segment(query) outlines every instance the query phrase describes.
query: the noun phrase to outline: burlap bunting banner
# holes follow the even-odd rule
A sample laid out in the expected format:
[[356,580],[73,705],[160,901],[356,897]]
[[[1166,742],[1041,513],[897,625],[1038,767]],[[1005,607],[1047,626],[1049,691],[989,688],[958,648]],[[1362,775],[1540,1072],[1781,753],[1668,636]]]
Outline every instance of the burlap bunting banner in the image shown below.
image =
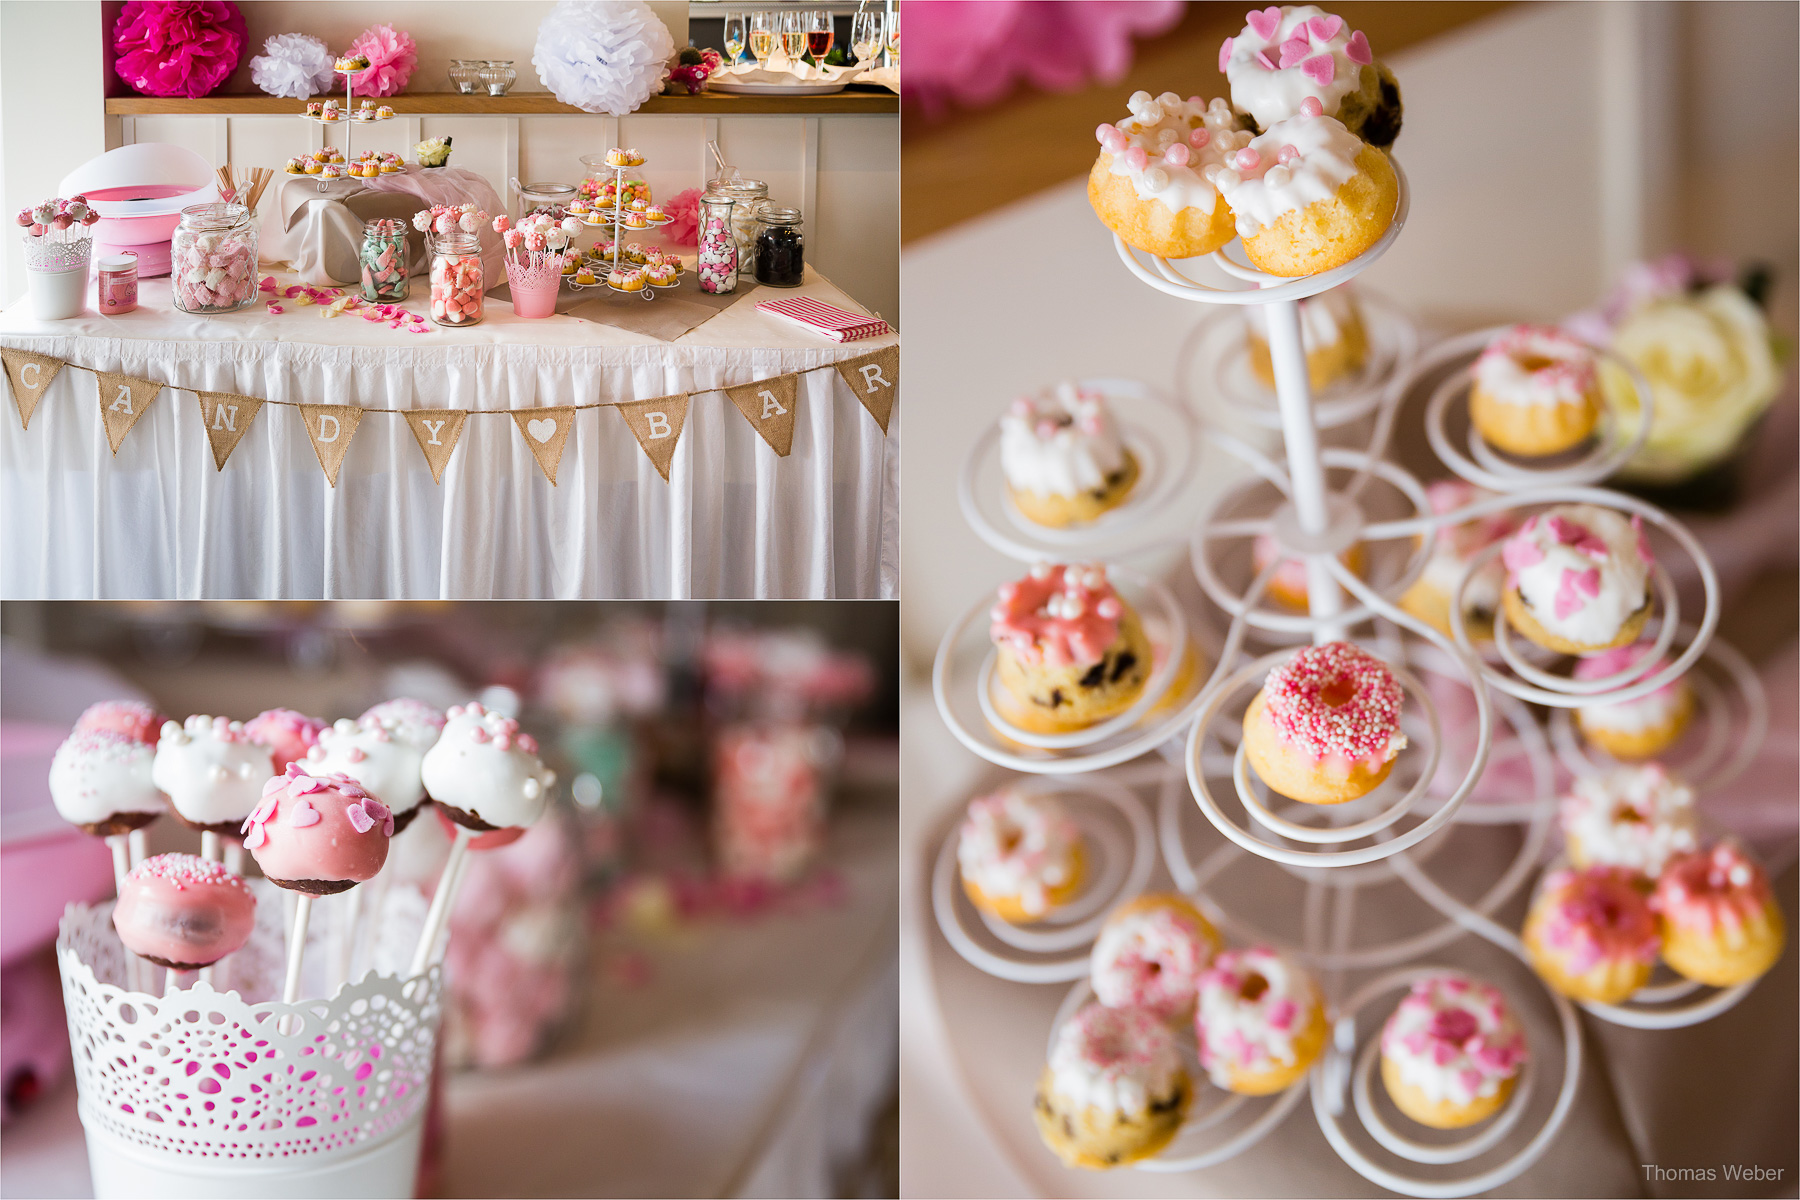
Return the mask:
[[30,420],[39,401],[58,372],[65,364],[63,360],[29,351],[0,347],[0,357],[11,385],[14,400],[24,429],[28,429]]
[[164,385],[159,382],[118,373],[95,371],[101,414],[111,450],[115,457],[124,438],[155,399]]
[[778,456],[788,456],[792,447],[798,391],[798,374],[789,374],[722,389]]
[[433,473],[434,482],[441,485],[443,473],[463,430],[469,411],[460,409],[407,410],[404,415]]
[[575,406],[555,407],[519,410],[510,413],[550,484],[556,486],[558,465],[574,421]]
[[357,406],[341,405],[302,405],[300,407],[309,438],[330,485],[334,488],[341,464],[365,410]]
[[892,345],[869,354],[835,363],[836,370],[853,393],[874,418],[885,436],[897,394],[900,358],[898,345]]
[[264,402],[258,398],[232,393],[196,391],[206,433],[215,461],[216,469],[222,471],[228,458],[242,438]]
[[620,402],[616,406],[628,427],[665,482],[669,481],[672,460],[684,427],[689,400],[689,395],[684,393],[640,401]]

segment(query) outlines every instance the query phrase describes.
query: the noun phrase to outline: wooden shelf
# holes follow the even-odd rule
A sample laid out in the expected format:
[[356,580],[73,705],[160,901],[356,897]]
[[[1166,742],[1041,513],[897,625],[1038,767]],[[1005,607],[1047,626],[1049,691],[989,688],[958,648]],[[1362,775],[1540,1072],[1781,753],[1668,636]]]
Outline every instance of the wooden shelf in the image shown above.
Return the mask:
[[[723,95],[709,92],[694,96],[655,96],[632,114],[669,114],[711,116],[762,115],[897,114],[900,97],[890,92],[847,90],[833,95],[784,97]],[[500,97],[446,93],[403,94],[378,101],[391,107],[397,115],[586,115],[579,108],[559,102],[549,93],[515,93]],[[110,97],[105,101],[107,115],[298,115],[304,111],[304,101],[258,94],[216,95],[196,99],[129,96]]]

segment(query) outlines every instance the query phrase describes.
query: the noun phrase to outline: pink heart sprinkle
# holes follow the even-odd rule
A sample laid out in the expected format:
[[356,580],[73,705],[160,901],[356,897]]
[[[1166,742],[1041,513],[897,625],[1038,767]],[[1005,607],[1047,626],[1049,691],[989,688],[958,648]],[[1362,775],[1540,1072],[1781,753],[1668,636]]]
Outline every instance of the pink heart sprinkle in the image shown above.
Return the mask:
[[1227,37],[1221,44],[1219,55],[1219,69],[1221,73],[1225,72],[1235,41],[1235,37]]
[[1307,28],[1311,36],[1321,41],[1328,41],[1338,33],[1343,24],[1341,17],[1329,15],[1311,18],[1307,23]]
[[1346,56],[1352,61],[1361,65],[1369,65],[1373,61],[1372,52],[1365,36],[1361,31],[1355,31],[1351,35],[1345,48]]
[[1456,1057],[1457,1051],[1453,1045],[1443,1042],[1433,1043],[1432,1052],[1432,1058],[1436,1065],[1443,1066]]
[[1283,69],[1287,69],[1304,60],[1311,52],[1310,44],[1304,36],[1296,36],[1281,44],[1279,66]]
[[1266,41],[1272,39],[1278,30],[1281,19],[1281,9],[1277,6],[1270,6],[1262,10],[1253,10],[1247,14],[1247,22],[1256,35]]
[[1535,543],[1524,537],[1517,537],[1508,541],[1502,551],[1502,559],[1509,572],[1515,575],[1526,569],[1542,562],[1545,557],[1544,552]]
[[1256,61],[1267,70],[1272,71],[1277,69],[1276,63],[1269,58],[1266,50],[1259,50],[1256,56]]
[[1335,58],[1329,54],[1321,54],[1307,60],[1301,64],[1301,71],[1319,86],[1324,87],[1330,85],[1335,77]]
[[1308,96],[1301,103],[1299,107],[1300,116],[1315,118],[1323,115],[1322,102],[1316,97]]
[[346,816],[357,833],[366,833],[376,824],[362,805],[351,805],[345,809]]
[[256,850],[267,843],[267,836],[264,827],[259,824],[252,827],[245,838],[244,844],[247,849]]
[[314,807],[307,801],[301,800],[288,812],[288,823],[298,828],[305,828],[320,823],[322,817]]
[[1477,1069],[1467,1068],[1461,1072],[1460,1078],[1466,1089],[1472,1093],[1477,1092],[1483,1083],[1483,1077]]

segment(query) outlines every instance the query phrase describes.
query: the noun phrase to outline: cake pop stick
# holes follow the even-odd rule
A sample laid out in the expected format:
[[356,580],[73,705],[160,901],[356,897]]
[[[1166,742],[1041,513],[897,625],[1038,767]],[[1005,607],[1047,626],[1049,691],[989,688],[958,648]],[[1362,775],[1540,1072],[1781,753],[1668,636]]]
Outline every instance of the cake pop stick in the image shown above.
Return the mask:
[[431,961],[435,944],[452,908],[462,878],[470,842],[476,833],[527,827],[543,816],[556,775],[539,760],[536,740],[520,731],[517,721],[474,704],[450,708],[442,735],[424,757],[421,770],[423,786],[459,828],[414,955],[410,975],[422,974]]
[[221,840],[219,834],[210,830],[204,830],[201,835],[201,857],[208,861],[223,863],[223,858]]
[[136,867],[148,856],[147,847],[147,835],[145,829],[141,827],[132,831],[128,834],[131,866]]
[[345,775],[311,776],[297,763],[290,763],[283,775],[267,781],[262,798],[243,824],[244,844],[270,881],[295,893],[296,905],[290,936],[284,998],[291,1003],[297,996],[313,896],[340,893],[374,877],[385,862],[395,822],[389,809]]

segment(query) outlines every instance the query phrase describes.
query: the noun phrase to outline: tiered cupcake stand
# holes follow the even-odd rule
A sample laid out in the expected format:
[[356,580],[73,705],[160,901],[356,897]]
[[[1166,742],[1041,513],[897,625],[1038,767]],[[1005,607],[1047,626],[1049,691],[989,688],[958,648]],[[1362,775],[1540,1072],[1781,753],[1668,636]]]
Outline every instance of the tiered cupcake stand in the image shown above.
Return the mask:
[[[635,164],[606,166],[614,175],[615,197],[610,226],[611,240],[615,248],[615,255],[622,252],[623,237],[628,233],[644,233],[669,223],[673,218],[647,219],[644,227],[629,227],[624,224],[624,217],[627,210],[624,194],[626,172],[644,165],[644,159]],[[593,284],[581,284],[568,280],[568,286],[575,290],[606,288],[626,294],[633,294],[631,290],[612,285],[609,272],[608,277]],[[657,286],[646,282],[643,288],[636,290],[636,294],[646,301],[655,300]],[[588,227],[607,228],[607,224],[583,221]],[[660,286],[665,290],[677,285],[665,284]],[[677,264],[678,276],[684,269]],[[615,265],[619,262],[616,256],[612,261]]]
[[[1754,673],[1738,652],[1712,638],[1719,616],[1718,580],[1704,550],[1684,527],[1651,504],[1595,486],[1634,452],[1650,423],[1651,393],[1639,374],[1623,362],[1643,410],[1636,441],[1621,439],[1611,412],[1590,454],[1543,469],[1502,457],[1472,432],[1459,448],[1445,419],[1468,399],[1469,365],[1493,331],[1444,340],[1420,356],[1413,326],[1389,304],[1368,303],[1372,361],[1357,377],[1313,399],[1300,334],[1298,301],[1344,284],[1380,259],[1405,228],[1411,192],[1399,164],[1399,208],[1384,238],[1353,262],[1310,278],[1277,279],[1243,265],[1229,245],[1207,263],[1149,257],[1114,238],[1120,261],[1143,282],[1164,294],[1215,307],[1180,353],[1179,391],[1216,398],[1203,414],[1132,383],[1084,381],[1106,393],[1144,473],[1132,499],[1085,530],[1035,528],[1004,500],[992,433],[977,442],[960,480],[967,520],[995,550],[1017,560],[1107,558],[1110,578],[1143,618],[1159,659],[1140,701],[1123,715],[1080,733],[1045,736],[1007,726],[989,697],[994,665],[982,596],[947,632],[934,662],[933,697],[952,734],[983,759],[1032,777],[1021,785],[1058,793],[1082,826],[1094,876],[1069,910],[1025,929],[977,913],[957,884],[953,825],[935,861],[930,895],[941,932],[961,956],[983,971],[1012,982],[1073,984],[1055,1024],[1088,1002],[1088,951],[1105,913],[1149,882],[1155,853],[1139,791],[1154,792],[1154,838],[1169,876],[1235,944],[1280,944],[1314,969],[1326,993],[1334,1037],[1311,1073],[1282,1094],[1257,1099],[1229,1094],[1200,1079],[1188,1118],[1173,1143],[1137,1169],[1164,1173],[1203,1169],[1249,1149],[1310,1096],[1313,1115],[1334,1150],[1362,1176],[1394,1192],[1430,1198],[1469,1195],[1502,1186],[1536,1162],[1562,1129],[1579,1086],[1583,1047],[1574,1003],[1546,988],[1554,1021],[1517,1003],[1533,1053],[1507,1106],[1469,1132],[1437,1132],[1400,1117],[1370,1083],[1381,1024],[1413,980],[1443,969],[1428,956],[1470,934],[1524,962],[1520,938],[1491,917],[1544,866],[1558,796],[1558,768],[1577,775],[1605,768],[1605,755],[1579,744],[1569,712],[1599,691],[1616,701],[1641,697],[1686,673],[1697,697],[1696,722],[1668,762],[1703,794],[1726,787],[1755,755],[1766,727],[1766,702]],[[1669,571],[1656,566],[1655,651],[1610,678],[1576,682],[1497,618],[1493,643],[1478,648],[1461,621],[1462,591],[1499,545],[1476,557],[1455,588],[1452,638],[1403,611],[1395,601],[1423,572],[1435,532],[1492,512],[1576,501],[1637,515],[1659,532],[1656,549],[1688,558],[1705,592],[1702,612],[1683,613]],[[1330,808],[1291,803],[1271,793],[1247,766],[1239,741],[1243,711],[1265,676],[1299,641],[1359,640],[1389,663],[1405,689],[1407,747],[1388,781],[1363,799]],[[1249,469],[1202,506],[1187,546],[1200,592],[1227,623],[1222,637],[1166,583],[1116,564],[1117,556],[1154,548],[1153,518],[1178,498],[1197,440],[1228,453]],[[1421,482],[1384,457],[1401,402],[1415,386],[1431,386],[1426,427],[1433,451],[1454,474],[1500,495],[1449,514],[1434,515]],[[1708,989],[1660,971],[1624,1005],[1582,1004],[1592,1015],[1627,1027],[1668,1029],[1703,1021],[1733,1006],[1753,985]],[[1429,871],[1455,827],[1516,826],[1519,851],[1476,899],[1460,900]],[[1424,929],[1384,943],[1357,943],[1357,891],[1398,881],[1426,907]],[[1288,874],[1304,885],[1297,946],[1232,911],[1232,893],[1260,875],[1272,885]],[[1247,543],[1264,533],[1308,569],[1309,613],[1272,608],[1263,598],[1276,564],[1253,572]],[[1241,326],[1225,306],[1263,305],[1277,390],[1271,406],[1242,363]],[[1365,448],[1323,447],[1318,433],[1368,419]],[[1368,552],[1367,583],[1338,559],[1357,542]],[[1197,670],[1177,668],[1188,646],[1202,653]],[[1284,462],[1257,448],[1278,432]],[[1547,729],[1528,705],[1549,709]]]
[[[316,117],[304,111],[299,114],[302,118],[329,128],[344,127],[346,131],[343,151],[346,161],[353,160],[353,135],[349,128],[358,125],[369,125],[394,118],[377,116],[358,120],[353,114],[353,77],[368,67],[352,70],[336,68],[336,73],[344,76],[345,98],[344,115],[336,120],[326,120],[322,116]],[[336,180],[320,180],[320,191],[325,190],[325,185]]]

